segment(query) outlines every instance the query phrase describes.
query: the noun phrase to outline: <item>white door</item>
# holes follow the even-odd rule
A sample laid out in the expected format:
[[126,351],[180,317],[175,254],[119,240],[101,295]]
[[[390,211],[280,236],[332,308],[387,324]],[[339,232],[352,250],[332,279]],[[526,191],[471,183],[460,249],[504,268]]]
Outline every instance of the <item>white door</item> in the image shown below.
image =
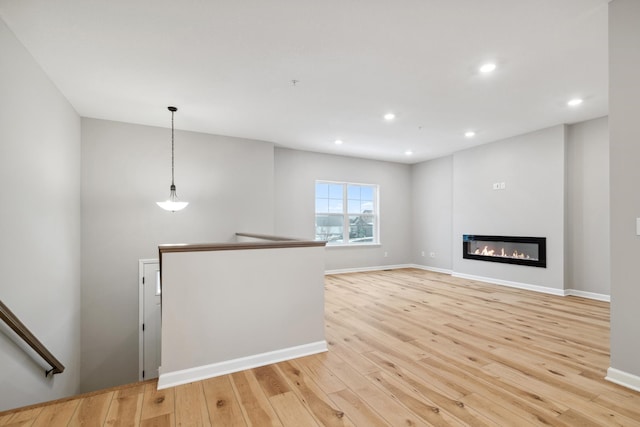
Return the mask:
[[141,284],[140,297],[140,322],[141,339],[140,349],[141,353],[140,358],[141,367],[140,380],[155,378],[159,375],[158,370],[161,360],[161,293],[159,264],[157,260],[140,260]]

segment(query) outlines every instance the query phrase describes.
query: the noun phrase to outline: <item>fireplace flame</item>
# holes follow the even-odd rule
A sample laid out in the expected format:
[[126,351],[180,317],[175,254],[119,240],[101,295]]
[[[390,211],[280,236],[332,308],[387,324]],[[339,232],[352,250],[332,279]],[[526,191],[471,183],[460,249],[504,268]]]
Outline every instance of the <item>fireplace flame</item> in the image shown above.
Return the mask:
[[505,257],[521,259],[532,259],[529,255],[522,252],[515,250],[510,255],[506,252],[504,248],[499,249],[501,250],[497,254],[495,249],[491,248],[486,244],[482,249],[478,248],[474,251],[474,255],[492,256],[499,257]]

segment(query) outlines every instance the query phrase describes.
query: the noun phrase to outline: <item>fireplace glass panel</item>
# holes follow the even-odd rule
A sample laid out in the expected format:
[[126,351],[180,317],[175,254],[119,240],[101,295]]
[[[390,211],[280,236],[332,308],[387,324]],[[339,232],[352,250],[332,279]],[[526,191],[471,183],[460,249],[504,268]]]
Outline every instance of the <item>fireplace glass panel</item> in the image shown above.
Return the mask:
[[534,237],[463,235],[463,258],[485,261],[525,265],[546,268],[546,238]]

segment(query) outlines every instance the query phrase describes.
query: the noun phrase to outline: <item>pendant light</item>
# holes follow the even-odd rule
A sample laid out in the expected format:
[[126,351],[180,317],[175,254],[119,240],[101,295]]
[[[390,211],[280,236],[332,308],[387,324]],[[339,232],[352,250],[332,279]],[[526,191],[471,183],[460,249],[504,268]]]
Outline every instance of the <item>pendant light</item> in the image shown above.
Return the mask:
[[157,202],[157,205],[161,207],[162,209],[173,212],[183,210],[188,204],[188,202],[183,202],[179,201],[176,192],[176,187],[174,181],[174,114],[177,110],[177,108],[169,105],[168,110],[171,111],[171,171],[172,179],[170,189],[170,194],[169,199],[163,202]]

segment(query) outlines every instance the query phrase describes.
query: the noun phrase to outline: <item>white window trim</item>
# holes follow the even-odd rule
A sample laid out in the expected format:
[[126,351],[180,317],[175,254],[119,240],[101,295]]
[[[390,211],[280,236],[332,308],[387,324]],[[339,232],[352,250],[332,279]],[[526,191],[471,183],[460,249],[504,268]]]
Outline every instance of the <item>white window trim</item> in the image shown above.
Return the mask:
[[380,247],[383,245],[380,243],[359,243],[355,244],[353,243],[350,243],[346,244],[334,244],[330,245],[328,244],[324,247],[331,250],[334,249],[356,248],[360,247],[361,248],[365,247],[369,248],[376,247]]
[[[346,248],[369,247],[377,247],[382,245],[381,238],[381,232],[380,205],[380,186],[377,184],[352,182],[348,181],[341,181],[317,179],[314,184],[314,211],[315,212],[315,184],[322,183],[343,185],[343,216],[347,225],[343,231],[343,242],[344,240],[344,234],[348,232],[348,218],[350,214],[348,212],[348,206],[347,191],[348,185],[355,185],[366,186],[375,188],[374,199],[373,203],[375,210],[375,214],[374,237],[376,237],[376,241],[369,243],[349,243],[347,238],[347,243],[335,243],[327,242],[326,248]],[[314,219],[316,214],[318,213],[314,213],[314,217]]]

